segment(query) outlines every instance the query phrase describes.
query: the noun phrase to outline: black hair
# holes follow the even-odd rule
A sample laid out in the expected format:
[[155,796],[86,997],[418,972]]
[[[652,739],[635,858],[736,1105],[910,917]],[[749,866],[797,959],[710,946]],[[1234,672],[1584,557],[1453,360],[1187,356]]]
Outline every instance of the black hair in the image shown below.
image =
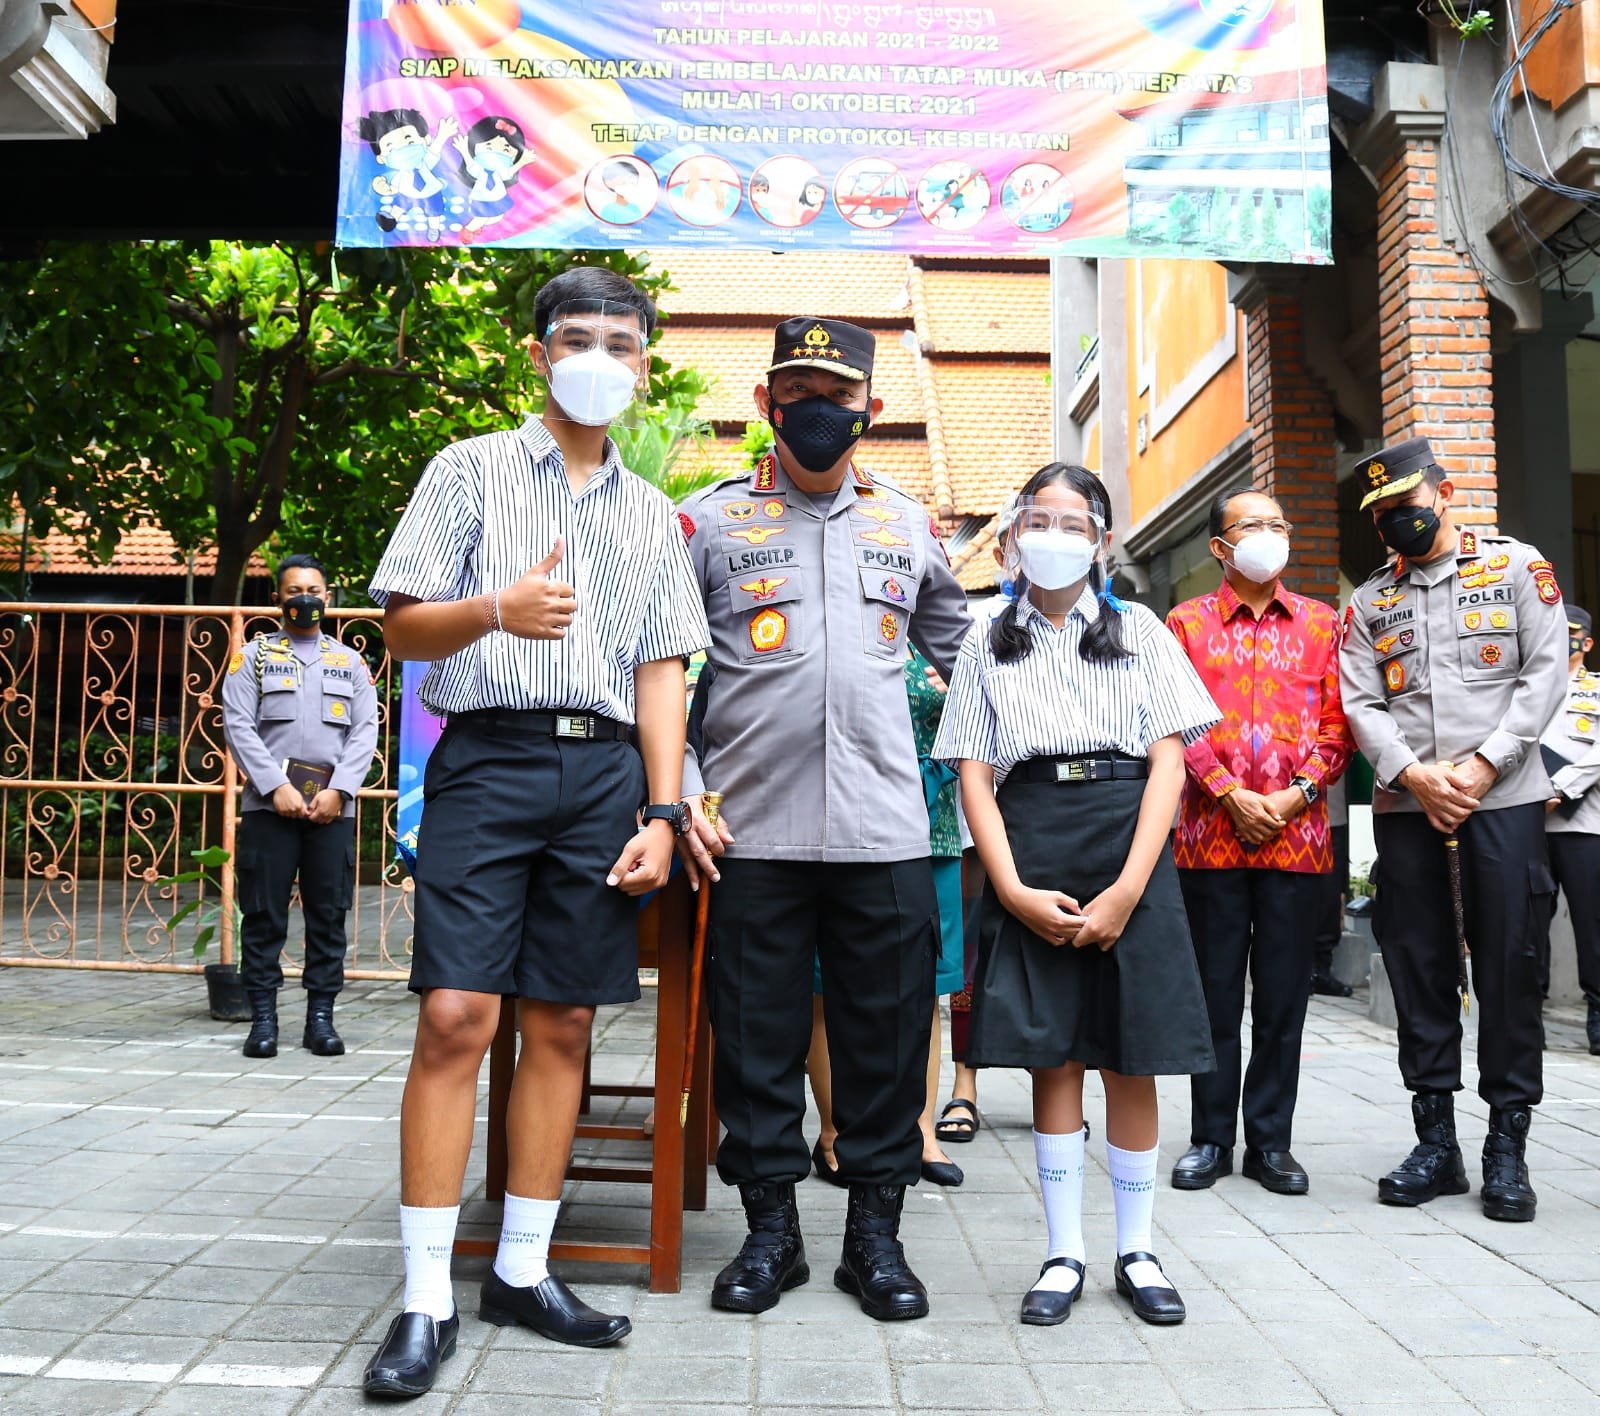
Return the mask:
[[[516,157],[519,161],[527,151],[528,143],[523,130],[513,119],[499,115],[489,115],[475,122],[468,131],[466,138],[468,154],[472,154],[479,145],[497,138],[505,139],[515,150]],[[457,180],[469,187],[473,185],[472,175],[464,159],[457,171]],[[510,173],[506,181],[507,186],[514,185],[521,173]]]
[[1209,538],[1219,538],[1223,535],[1227,525],[1226,518],[1227,509],[1231,502],[1238,497],[1246,494],[1259,493],[1259,489],[1252,485],[1238,485],[1225,490],[1218,495],[1211,504],[1208,515],[1207,526]]
[[362,141],[367,142],[375,155],[381,152],[380,139],[388,133],[403,127],[412,127],[425,139],[429,133],[428,125],[420,111],[410,108],[398,108],[387,110],[377,110],[363,116],[358,123],[358,135]]
[[1448,476],[1443,469],[1436,463],[1429,463],[1422,469],[1423,477],[1420,486],[1435,488]]
[[[1121,603],[1110,592],[1103,564],[1098,557],[1090,567],[1088,582],[1099,602],[1099,614],[1086,630],[1080,642],[1080,655],[1089,662],[1103,663],[1133,656],[1122,638]],[[1046,486],[1061,484],[1080,494],[1108,533],[1113,526],[1109,498],[1101,479],[1081,465],[1051,462],[1034,474],[1019,491],[1018,498],[1033,495]],[[990,626],[990,645],[997,662],[1014,662],[1027,656],[1033,646],[1031,630],[1019,620],[1019,602],[1028,584],[1019,572],[1011,601]]]
[[319,557],[306,553],[296,553],[287,556],[278,562],[275,574],[275,589],[281,589],[283,576],[289,571],[296,569],[314,570],[322,577],[325,585],[329,579],[325,563]]
[[[820,209],[825,203],[827,188],[825,183],[819,178],[813,178],[806,181],[802,184],[801,193],[799,198],[801,205],[809,207],[813,205]],[[813,187],[818,188],[822,194],[815,204],[806,202],[806,193]]]
[[562,305],[574,305],[579,312],[598,313],[603,305],[621,305],[638,312],[647,338],[654,333],[657,316],[654,302],[630,281],[613,271],[601,266],[578,265],[566,270],[549,281],[540,289],[535,301],[534,317],[536,338],[543,340],[547,334],[554,311]]
[[637,167],[631,162],[620,159],[609,162],[602,170],[601,177],[602,184],[609,186],[612,181],[624,176],[633,178],[636,182],[641,178]]

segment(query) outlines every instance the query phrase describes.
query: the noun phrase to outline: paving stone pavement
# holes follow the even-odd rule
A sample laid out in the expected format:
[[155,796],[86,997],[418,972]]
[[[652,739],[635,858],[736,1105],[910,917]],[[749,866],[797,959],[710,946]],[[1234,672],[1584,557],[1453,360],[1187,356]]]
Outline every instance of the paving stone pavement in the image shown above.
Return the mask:
[[[1576,1014],[1550,1013],[1546,1103],[1537,1114],[1528,1153],[1541,1204],[1535,1224],[1501,1225],[1483,1219],[1474,1193],[1409,1211],[1377,1206],[1373,1184],[1410,1146],[1408,1103],[1395,1072],[1392,1034],[1366,1020],[1358,1000],[1312,1002],[1294,1150],[1313,1175],[1309,1197],[1275,1197],[1236,1175],[1206,1193],[1158,1193],[1157,1246],[1190,1308],[1186,1325],[1162,1330],[1139,1324],[1112,1291],[1112,1203],[1103,1163],[1103,1109],[1091,1083],[1087,1290],[1064,1327],[1021,1328],[1014,1313],[1044,1251],[1023,1076],[983,1074],[984,1129],[974,1144],[951,1148],[968,1176],[958,1192],[922,1185],[908,1198],[905,1239],[933,1298],[927,1321],[874,1324],[828,1282],[842,1227],[843,1194],[814,1180],[800,1188],[814,1279],[760,1318],[711,1312],[706,1288],[742,1233],[735,1196],[713,1182],[710,1210],[686,1217],[684,1291],[651,1296],[639,1270],[570,1265],[565,1271],[589,1302],[633,1316],[635,1333],[617,1349],[583,1353],[475,1320],[483,1260],[457,1263],[462,1345],[432,1394],[406,1407],[420,1416],[536,1411],[548,1416],[714,1413],[1087,1412],[1600,1413],[1600,1059],[1586,1055]],[[239,1056],[244,1028],[210,1021],[197,978],[0,969],[0,1410],[10,1416],[134,1413],[314,1416],[361,1409],[360,1373],[398,1301],[396,1118],[415,1005],[397,984],[349,987],[337,1015],[351,1053],[323,1060],[292,1047],[265,1063]],[[652,1027],[647,1004],[604,1010],[597,1027],[596,1080],[631,1083],[645,1075]],[[643,1189],[592,1184],[568,1187],[567,1234],[643,1234]],[[1186,1143],[1187,1086],[1164,1081],[1164,1167]],[[495,1233],[497,1211],[480,1200],[481,1151],[474,1158],[465,1232]],[[1475,1153],[1486,1113],[1469,1083],[1459,1103],[1465,1143]]]

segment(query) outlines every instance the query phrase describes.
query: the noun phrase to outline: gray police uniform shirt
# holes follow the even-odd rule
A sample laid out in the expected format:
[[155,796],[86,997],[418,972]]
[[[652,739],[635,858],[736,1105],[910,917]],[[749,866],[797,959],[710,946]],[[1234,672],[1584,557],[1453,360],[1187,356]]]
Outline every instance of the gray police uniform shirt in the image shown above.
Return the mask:
[[1600,781],[1600,676],[1581,666],[1569,679],[1566,694],[1547,728],[1541,742],[1568,763],[1551,775],[1552,795],[1580,803],[1570,815],[1558,810],[1546,816],[1547,832],[1600,834],[1600,792],[1593,790]]
[[1461,530],[1457,550],[1424,565],[1397,558],[1358,587],[1348,612],[1340,665],[1343,706],[1355,738],[1375,772],[1374,812],[1422,811],[1420,803],[1394,781],[1412,763],[1464,762],[1479,753],[1500,773],[1481,803],[1485,810],[1547,800],[1551,788],[1536,747],[1566,688],[1567,632],[1562,598],[1550,565],[1535,548],[1511,538]]
[[361,655],[327,635],[300,637],[281,632],[260,635],[231,658],[222,686],[223,725],[228,747],[247,778],[241,807],[245,812],[272,809],[271,795],[288,780],[282,764],[289,759],[333,767],[330,788],[348,794],[342,815],[354,815],[354,799],[370,767],[379,734],[376,695],[371,675]]
[[706,703],[701,761],[685,760],[685,794],[716,790],[736,842],[729,856],[803,861],[888,862],[929,856],[928,816],[902,673],[909,638],[948,680],[971,620],[966,600],[923,507],[913,496],[856,468],[825,507],[795,487],[770,455],[755,470],[705,489],[683,505],[684,531],[706,605],[716,676]]

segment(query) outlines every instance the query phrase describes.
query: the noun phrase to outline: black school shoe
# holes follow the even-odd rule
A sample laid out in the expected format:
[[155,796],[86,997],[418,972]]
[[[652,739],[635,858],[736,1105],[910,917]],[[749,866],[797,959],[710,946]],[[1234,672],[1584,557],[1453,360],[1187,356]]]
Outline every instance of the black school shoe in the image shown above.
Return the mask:
[[552,1275],[535,1286],[519,1288],[509,1285],[491,1268],[481,1287],[479,1319],[500,1327],[522,1324],[544,1337],[565,1344],[593,1348],[611,1345],[631,1333],[631,1322],[626,1316],[602,1314],[582,1302],[562,1281]]
[[1269,1191],[1286,1195],[1300,1195],[1309,1191],[1309,1176],[1289,1151],[1257,1151],[1247,1146],[1242,1165],[1242,1176],[1256,1181]]
[[1150,1252],[1136,1251],[1117,1257],[1114,1269],[1117,1291],[1129,1301],[1136,1315],[1144,1321],[1156,1325],[1172,1325],[1182,1323],[1186,1316],[1186,1307],[1175,1290],[1169,1287],[1135,1287],[1127,1277],[1126,1264],[1148,1261],[1160,1268],[1160,1261]]
[[1217,1179],[1233,1173],[1232,1148],[1209,1143],[1197,1143],[1190,1146],[1174,1165],[1171,1177],[1172,1188],[1183,1190],[1200,1190],[1214,1185]]
[[364,1374],[363,1389],[367,1394],[381,1397],[412,1398],[428,1393],[435,1381],[440,1364],[455,1352],[459,1328],[459,1314],[454,1312],[443,1323],[424,1313],[403,1312],[395,1318]]
[[1029,1325],[1058,1325],[1069,1317],[1074,1302],[1083,1290],[1085,1266],[1082,1262],[1066,1257],[1058,1257],[1047,1260],[1041,1268],[1040,1278],[1053,1267],[1068,1267],[1078,1274],[1078,1283],[1071,1292],[1032,1289],[1023,1297],[1020,1313],[1020,1322]]

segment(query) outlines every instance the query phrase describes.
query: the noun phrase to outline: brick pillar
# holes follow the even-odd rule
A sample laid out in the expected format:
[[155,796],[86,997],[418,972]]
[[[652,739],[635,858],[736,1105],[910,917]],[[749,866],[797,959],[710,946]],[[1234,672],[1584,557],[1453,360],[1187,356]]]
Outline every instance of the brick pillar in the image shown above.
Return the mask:
[[1455,520],[1492,528],[1498,523],[1498,507],[1489,312],[1486,290],[1467,253],[1448,241],[1438,180],[1445,105],[1443,74],[1436,66],[1389,64],[1375,82],[1375,112],[1353,144],[1359,159],[1377,174],[1380,370],[1384,442],[1427,436],[1440,465],[1456,487]]
[[1337,448],[1331,394],[1308,366],[1299,275],[1258,267],[1230,277],[1230,299],[1245,317],[1249,414],[1252,436],[1252,478],[1257,487],[1277,500],[1296,529],[1285,582],[1297,592],[1335,604],[1338,598],[1339,542],[1336,483]]

